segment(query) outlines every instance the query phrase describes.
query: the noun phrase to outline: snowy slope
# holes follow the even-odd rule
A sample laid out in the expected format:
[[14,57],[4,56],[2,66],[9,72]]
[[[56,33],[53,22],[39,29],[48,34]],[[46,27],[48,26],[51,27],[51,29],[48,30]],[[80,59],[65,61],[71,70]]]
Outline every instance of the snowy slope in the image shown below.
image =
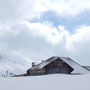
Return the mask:
[[18,77],[0,78],[0,90],[90,90],[90,84],[89,86],[90,82],[90,77],[89,73],[88,75],[72,75],[56,74],[52,74],[52,75],[36,76],[22,77]]
[[32,60],[30,58],[26,57],[22,57],[15,55],[0,55],[0,76],[6,72],[7,71],[11,72],[15,74],[25,73],[27,69],[31,67]]

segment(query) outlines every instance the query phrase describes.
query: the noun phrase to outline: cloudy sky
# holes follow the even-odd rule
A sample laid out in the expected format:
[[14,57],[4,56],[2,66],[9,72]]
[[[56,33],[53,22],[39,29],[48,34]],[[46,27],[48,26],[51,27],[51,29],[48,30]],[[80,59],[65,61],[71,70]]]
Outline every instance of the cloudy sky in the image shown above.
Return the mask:
[[66,56],[70,57],[75,60],[79,63],[83,65],[90,65],[90,0],[0,0],[0,54],[3,55],[13,55],[30,58],[30,59],[35,60],[39,60],[46,59],[52,56]]

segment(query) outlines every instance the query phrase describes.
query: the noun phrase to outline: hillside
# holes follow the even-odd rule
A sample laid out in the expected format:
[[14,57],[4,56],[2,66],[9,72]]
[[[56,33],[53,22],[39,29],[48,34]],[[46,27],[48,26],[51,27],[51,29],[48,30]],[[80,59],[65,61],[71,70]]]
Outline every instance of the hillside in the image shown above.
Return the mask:
[[23,56],[23,57],[16,55],[0,55],[0,78],[2,74],[6,74],[6,71],[16,74],[25,73],[27,69],[29,69],[31,66],[32,60],[30,58]]
[[0,78],[0,90],[90,90],[90,84],[89,86],[90,82],[90,74],[84,75],[73,75],[57,74],[52,74],[52,75],[36,76],[20,77],[14,77],[4,78]]

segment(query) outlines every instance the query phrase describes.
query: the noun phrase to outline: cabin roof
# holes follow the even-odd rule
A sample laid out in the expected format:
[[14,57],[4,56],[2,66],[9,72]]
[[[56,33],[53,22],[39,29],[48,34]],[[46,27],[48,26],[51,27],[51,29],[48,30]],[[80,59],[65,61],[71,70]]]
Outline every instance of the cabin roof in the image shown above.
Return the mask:
[[68,57],[59,57],[56,56],[52,57],[48,59],[45,61],[44,61],[41,63],[27,70],[31,70],[40,69],[44,67],[54,61],[58,59],[60,59],[64,62],[65,62],[74,69],[73,72],[74,73],[90,73],[90,72],[79,64],[75,62],[75,61]]

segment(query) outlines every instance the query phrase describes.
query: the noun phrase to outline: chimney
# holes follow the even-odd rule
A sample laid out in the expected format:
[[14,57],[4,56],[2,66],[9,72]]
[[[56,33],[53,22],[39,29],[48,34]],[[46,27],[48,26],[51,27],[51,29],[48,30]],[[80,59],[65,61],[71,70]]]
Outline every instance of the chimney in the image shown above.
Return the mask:
[[33,63],[32,61],[32,67],[36,66],[34,61]]
[[41,62],[32,62],[32,67],[33,67],[39,64]]
[[44,61],[45,60],[42,60],[42,64]]

